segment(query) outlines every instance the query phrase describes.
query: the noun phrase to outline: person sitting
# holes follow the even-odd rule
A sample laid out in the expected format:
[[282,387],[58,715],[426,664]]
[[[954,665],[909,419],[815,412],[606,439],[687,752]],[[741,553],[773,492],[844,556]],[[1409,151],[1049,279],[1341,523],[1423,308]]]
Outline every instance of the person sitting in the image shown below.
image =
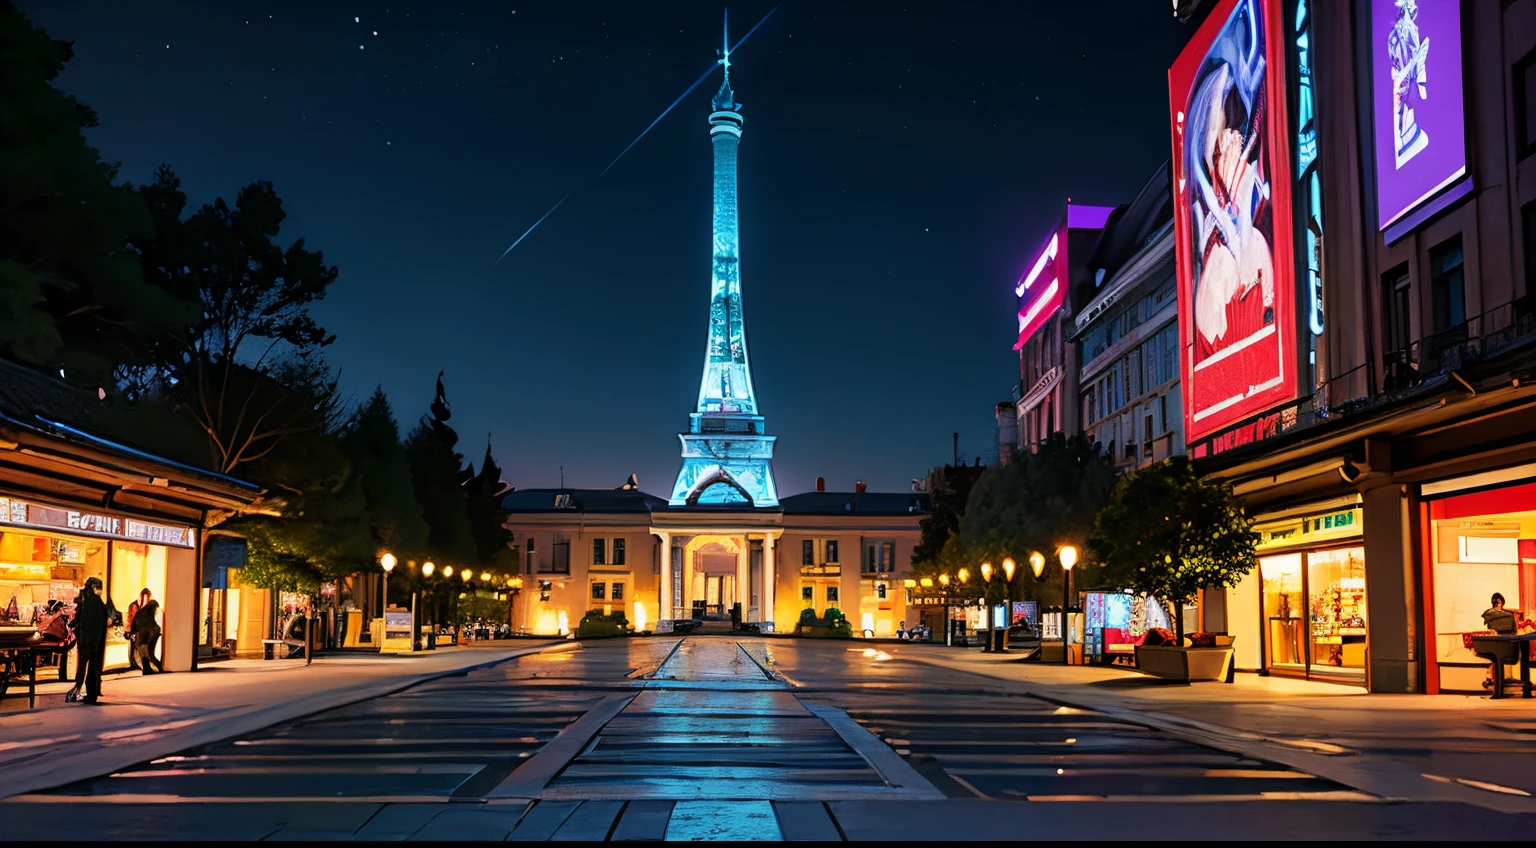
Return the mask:
[[[1505,608],[1505,597],[1500,593],[1494,593],[1491,598],[1491,607],[1482,614],[1485,627],[1498,635],[1515,635],[1519,627],[1518,618],[1514,612]],[[1497,654],[1478,654],[1492,660],[1496,659],[1506,667],[1518,661],[1518,655],[1515,644],[1499,644]],[[1491,662],[1483,685],[1485,689],[1494,687],[1494,671],[1497,663]]]

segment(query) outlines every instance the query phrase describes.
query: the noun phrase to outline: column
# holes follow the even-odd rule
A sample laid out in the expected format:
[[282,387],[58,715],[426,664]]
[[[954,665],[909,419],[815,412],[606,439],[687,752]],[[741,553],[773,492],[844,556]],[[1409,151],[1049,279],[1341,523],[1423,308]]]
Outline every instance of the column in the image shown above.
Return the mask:
[[1368,657],[1367,682],[1371,692],[1413,693],[1424,691],[1418,652],[1417,556],[1416,487],[1390,484],[1367,489],[1363,494],[1363,521],[1367,599]]
[[673,628],[674,612],[672,608],[673,572],[671,534],[664,532],[657,533],[661,541],[659,582],[658,589],[658,619],[654,632],[659,633],[671,632]]
[[746,533],[742,533],[737,558],[735,590],[735,601],[740,604],[741,614],[741,621],[745,624],[751,604],[750,589],[750,542]]
[[767,633],[774,632],[775,588],[776,573],[775,566],[775,533],[765,534],[763,563],[761,571],[762,587],[760,594],[760,607],[759,616],[761,632]]

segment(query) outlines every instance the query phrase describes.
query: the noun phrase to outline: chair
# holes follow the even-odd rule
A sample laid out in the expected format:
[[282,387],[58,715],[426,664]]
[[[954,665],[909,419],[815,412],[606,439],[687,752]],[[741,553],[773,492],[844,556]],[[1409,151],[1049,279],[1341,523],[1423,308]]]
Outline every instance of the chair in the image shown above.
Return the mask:
[[1493,664],[1493,698],[1506,698],[1505,689],[1506,666],[1519,662],[1518,647],[1515,643],[1500,641],[1474,635],[1471,640],[1474,653],[1479,657],[1489,661]]

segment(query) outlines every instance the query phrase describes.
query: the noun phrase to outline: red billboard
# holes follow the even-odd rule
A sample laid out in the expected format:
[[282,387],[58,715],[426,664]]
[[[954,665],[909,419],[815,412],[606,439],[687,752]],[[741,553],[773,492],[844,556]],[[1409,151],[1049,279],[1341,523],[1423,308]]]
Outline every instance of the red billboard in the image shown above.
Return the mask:
[[1220,0],[1169,71],[1182,380],[1186,439],[1192,441],[1297,397],[1294,275],[1283,39],[1280,3],[1272,0]]
[[[1064,303],[1074,268],[1068,257],[1069,242],[1072,230],[1102,230],[1113,207],[1078,205],[1069,203],[1066,214],[1062,222],[1026,268],[1015,285],[1015,293],[1020,299],[1018,314],[1018,335],[1013,350],[1020,350],[1024,345]],[[1086,258],[1086,254],[1078,259],[1080,266]]]

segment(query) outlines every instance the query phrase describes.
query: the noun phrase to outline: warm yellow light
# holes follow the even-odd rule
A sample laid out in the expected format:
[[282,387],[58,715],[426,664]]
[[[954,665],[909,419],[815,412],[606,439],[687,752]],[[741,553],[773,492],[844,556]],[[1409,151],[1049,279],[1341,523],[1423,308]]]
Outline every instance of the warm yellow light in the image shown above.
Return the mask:
[[1016,562],[1010,557],[1005,557],[1002,562],[1002,569],[1006,580],[1010,582],[1016,570]]
[[648,620],[647,611],[643,603],[637,600],[633,604],[634,616],[633,614],[634,627],[637,632],[644,632],[647,628]]
[[1031,553],[1029,560],[1030,567],[1036,579],[1040,578],[1043,572],[1045,565],[1045,558],[1040,552],[1036,551]]
[[970,573],[968,569],[963,567],[957,570],[957,577],[960,583],[963,584],[967,583],[970,576]]
[[464,568],[461,572],[462,579],[466,582],[470,582],[474,576],[473,572],[469,568]]
[[454,570],[453,566],[449,565],[443,568],[443,574],[445,578],[450,578],[454,575]]
[[386,552],[380,558],[381,566],[386,574],[392,572],[398,562],[396,557],[392,553]]
[[933,579],[928,577],[923,577],[919,582],[923,588],[931,588],[933,585]]
[[523,588],[524,582],[520,576],[518,577],[513,577],[510,582],[511,587],[515,589],[519,589]]
[[484,582],[489,582],[491,579],[491,574],[487,571],[485,571],[480,574],[480,580]]
[[981,576],[984,582],[989,582],[994,568],[990,562],[983,562],[980,567]]
[[422,566],[422,575],[429,578],[434,572],[436,567],[433,562],[427,561]]
[[1078,560],[1078,552],[1075,547],[1068,545],[1063,547],[1057,552],[1064,569],[1069,570],[1074,567]]
[[916,580],[908,578],[903,581],[905,589],[915,588],[918,584]]
[[939,581],[942,586],[947,587],[950,582],[949,574],[945,573],[939,576]]

